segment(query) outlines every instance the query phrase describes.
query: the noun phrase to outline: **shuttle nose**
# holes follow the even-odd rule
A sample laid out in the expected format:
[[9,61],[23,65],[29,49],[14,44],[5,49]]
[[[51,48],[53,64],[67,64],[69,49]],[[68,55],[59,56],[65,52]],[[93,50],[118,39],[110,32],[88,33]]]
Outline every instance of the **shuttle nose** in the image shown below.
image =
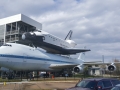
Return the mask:
[[28,32],[27,32],[23,34],[22,37],[23,40],[27,39],[31,40],[36,38],[36,37],[35,33],[32,34]]

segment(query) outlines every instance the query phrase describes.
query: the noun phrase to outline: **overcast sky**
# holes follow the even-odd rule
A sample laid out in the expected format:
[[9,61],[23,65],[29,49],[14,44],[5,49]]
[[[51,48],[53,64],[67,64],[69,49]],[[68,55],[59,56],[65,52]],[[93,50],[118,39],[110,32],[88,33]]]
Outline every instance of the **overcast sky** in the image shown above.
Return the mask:
[[30,17],[39,22],[43,24],[42,30],[46,31],[50,33],[60,37],[60,38],[64,39],[67,34],[69,30],[73,30],[73,35],[72,39],[77,43],[77,48],[82,48],[85,46],[89,49],[91,49],[91,51],[86,53],[86,59],[87,61],[92,60],[102,60],[102,55],[104,55],[104,60],[112,62],[111,61],[116,58],[116,59],[120,59],[120,0],[0,0],[0,18],[2,18],[13,15],[21,13],[29,17]]

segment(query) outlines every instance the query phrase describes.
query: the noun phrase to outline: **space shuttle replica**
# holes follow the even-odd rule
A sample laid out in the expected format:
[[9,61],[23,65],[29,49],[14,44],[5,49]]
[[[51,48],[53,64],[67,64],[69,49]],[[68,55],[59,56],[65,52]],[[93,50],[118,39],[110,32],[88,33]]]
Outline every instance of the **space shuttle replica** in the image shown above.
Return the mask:
[[82,52],[90,51],[90,49],[83,49],[75,48],[76,44],[77,45],[72,39],[71,41],[72,33],[73,33],[71,29],[67,35],[64,40],[59,38],[58,37],[53,35],[41,30],[37,30],[33,32],[27,32],[22,35],[22,39],[24,40],[28,40],[32,42],[32,43],[35,47],[39,47],[45,50],[49,53],[57,54],[68,55],[74,54]]

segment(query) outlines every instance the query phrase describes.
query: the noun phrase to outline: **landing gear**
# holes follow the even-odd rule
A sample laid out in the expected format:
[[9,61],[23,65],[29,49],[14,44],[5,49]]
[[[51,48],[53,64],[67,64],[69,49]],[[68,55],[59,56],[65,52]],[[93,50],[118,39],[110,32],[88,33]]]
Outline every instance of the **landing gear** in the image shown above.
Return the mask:
[[65,76],[69,77],[72,77],[73,75],[72,69],[63,69],[60,71],[56,72],[52,72],[52,74],[56,77],[67,77]]

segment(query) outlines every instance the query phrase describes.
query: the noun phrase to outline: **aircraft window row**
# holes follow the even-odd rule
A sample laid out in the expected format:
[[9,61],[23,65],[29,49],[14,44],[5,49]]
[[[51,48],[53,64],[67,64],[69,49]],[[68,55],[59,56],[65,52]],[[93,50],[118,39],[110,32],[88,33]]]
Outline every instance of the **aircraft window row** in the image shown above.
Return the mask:
[[[58,40],[50,36],[48,37],[53,38],[53,41]],[[64,45],[60,44],[62,45],[61,46],[66,47],[68,46]],[[63,41],[59,40],[59,41],[64,43],[65,44]]]
[[13,46],[9,44],[8,44],[4,44],[1,46]]
[[48,36],[54,40],[52,41],[58,40],[54,38],[54,37]]
[[1,56],[8,56],[6,55],[0,55]]
[[66,47],[68,47],[62,44],[60,44],[61,46]]

